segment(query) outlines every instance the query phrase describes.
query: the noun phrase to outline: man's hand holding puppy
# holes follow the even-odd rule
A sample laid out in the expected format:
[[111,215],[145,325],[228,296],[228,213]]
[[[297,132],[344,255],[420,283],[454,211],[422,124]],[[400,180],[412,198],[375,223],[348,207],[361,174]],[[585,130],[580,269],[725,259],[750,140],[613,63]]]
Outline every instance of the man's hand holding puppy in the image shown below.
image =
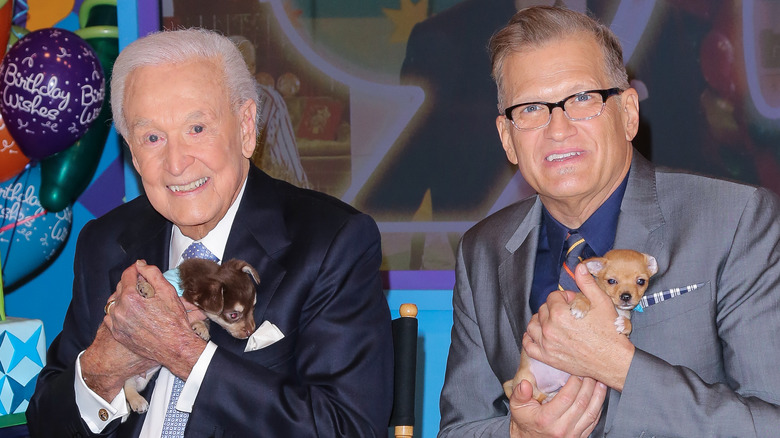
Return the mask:
[[582,292],[591,302],[591,309],[582,319],[575,319],[570,310],[570,303],[576,293],[569,291],[551,293],[546,302],[532,318],[523,337],[523,347],[529,356],[573,375],[591,377],[621,392],[634,354],[634,347],[627,337],[616,332],[614,322],[617,315],[612,300],[599,287],[584,265],[579,264],[575,273],[575,281]]
[[[159,364],[166,366],[175,374],[185,380],[206,345],[190,328],[191,321],[205,318],[200,309],[180,298],[156,266],[148,266],[142,259],[125,270],[115,292],[108,300],[115,302],[106,307],[108,311],[92,345],[87,348],[81,359],[82,374],[88,386],[105,400],[110,401],[118,394],[127,378],[142,373]],[[139,295],[136,289],[138,275],[142,275],[155,289],[157,293],[154,297],[147,299]]]
[[514,390],[509,401],[511,419],[510,426],[510,438],[559,436],[574,437],[588,437],[599,421],[603,402],[607,393],[607,389],[605,385],[590,378],[580,378],[571,376],[555,397],[545,404],[541,404],[533,398],[533,392],[530,382],[523,380]]
[[[107,315],[99,328],[93,342],[84,352],[80,359],[81,370],[84,381],[88,387],[104,400],[109,401],[113,400],[121,390],[125,381],[129,376],[144,372],[157,364],[153,361],[138,355],[116,340],[107,326],[107,322],[112,318]],[[112,315],[116,308],[115,304],[111,310]]]
[[[115,292],[109,298],[110,305],[94,340],[81,357],[81,370],[85,383],[103,399],[109,401],[115,399],[128,377],[140,374],[159,364],[171,367],[172,372],[185,380],[203,349],[205,344],[190,328],[191,321],[206,318],[202,311],[192,304],[179,298],[176,292],[157,267],[147,265],[142,259],[125,270]],[[139,273],[158,291],[156,298],[146,299],[139,295],[136,286]],[[182,349],[162,346],[166,342],[177,343]],[[171,357],[170,352],[178,352],[181,356]]]
[[[126,269],[116,292],[112,298],[118,300],[106,322],[115,339],[140,356],[148,358],[165,367],[185,381],[207,343],[193,332],[188,319],[189,313],[174,289],[156,266],[149,266],[143,261],[140,261]],[[152,286],[156,292],[155,296],[147,299],[138,294],[136,288],[138,275],[143,276]]]

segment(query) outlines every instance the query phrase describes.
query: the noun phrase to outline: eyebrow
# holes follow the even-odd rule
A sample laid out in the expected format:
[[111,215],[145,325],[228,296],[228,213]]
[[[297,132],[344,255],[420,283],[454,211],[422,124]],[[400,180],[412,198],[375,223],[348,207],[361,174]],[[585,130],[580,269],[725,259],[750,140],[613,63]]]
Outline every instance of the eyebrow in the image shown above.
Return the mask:
[[[152,120],[147,118],[139,118],[129,125],[129,131],[131,132],[139,128],[145,128],[153,124]],[[188,114],[185,118],[185,122],[190,122],[203,119],[207,117],[207,114],[203,111],[197,110]]]
[[136,119],[133,123],[129,125],[129,132],[133,132],[138,128],[143,128],[147,127],[151,125],[151,119],[141,118],[140,119]]
[[191,122],[196,120],[200,120],[206,118],[206,113],[202,111],[198,110],[197,110],[188,114],[186,118],[185,119],[186,122]]

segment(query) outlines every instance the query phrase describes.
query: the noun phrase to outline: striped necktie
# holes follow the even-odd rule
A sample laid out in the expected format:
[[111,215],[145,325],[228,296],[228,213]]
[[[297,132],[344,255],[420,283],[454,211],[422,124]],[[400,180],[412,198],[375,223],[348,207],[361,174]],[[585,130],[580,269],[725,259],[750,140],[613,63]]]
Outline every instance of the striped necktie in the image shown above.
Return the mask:
[[570,231],[567,236],[564,246],[566,252],[565,259],[560,271],[559,280],[559,290],[567,290],[576,292],[580,291],[574,279],[574,272],[577,266],[585,257],[583,253],[588,246],[582,236],[576,231]]
[[[182,389],[184,385],[184,381],[174,375],[174,382],[168,407],[166,413],[161,434],[161,438],[179,438],[183,437],[189,415],[187,412],[178,411],[175,407]],[[193,242],[182,254],[182,259],[199,258],[219,262],[219,258],[212,253],[201,242]]]

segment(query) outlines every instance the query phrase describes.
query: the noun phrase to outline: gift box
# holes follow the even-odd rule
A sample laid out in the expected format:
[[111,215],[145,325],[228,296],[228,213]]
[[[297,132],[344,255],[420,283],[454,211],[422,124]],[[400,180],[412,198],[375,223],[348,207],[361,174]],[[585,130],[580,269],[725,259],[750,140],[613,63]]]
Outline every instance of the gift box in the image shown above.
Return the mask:
[[0,427],[22,424],[26,423],[25,412],[33,393],[38,375],[45,364],[46,343],[44,330],[42,321],[34,319],[27,319],[8,317],[0,323]]

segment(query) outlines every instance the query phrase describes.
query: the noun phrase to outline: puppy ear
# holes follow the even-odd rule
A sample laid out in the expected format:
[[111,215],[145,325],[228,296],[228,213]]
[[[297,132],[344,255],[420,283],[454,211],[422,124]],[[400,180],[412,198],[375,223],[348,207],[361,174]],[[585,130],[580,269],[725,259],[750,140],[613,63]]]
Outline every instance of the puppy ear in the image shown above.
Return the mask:
[[657,273],[658,269],[658,265],[656,260],[654,257],[647,254],[643,254],[645,258],[647,265],[648,271],[650,275],[651,276]]
[[216,313],[221,312],[224,306],[223,287],[221,282],[212,278],[205,279],[192,294],[192,302],[208,312]]
[[251,276],[253,280],[256,284],[260,284],[260,280],[258,272],[250,265],[248,263],[244,263],[242,267],[241,266],[241,271]]
[[591,275],[597,276],[605,268],[606,264],[606,259],[602,257],[596,257],[588,259],[584,262],[587,268]]

